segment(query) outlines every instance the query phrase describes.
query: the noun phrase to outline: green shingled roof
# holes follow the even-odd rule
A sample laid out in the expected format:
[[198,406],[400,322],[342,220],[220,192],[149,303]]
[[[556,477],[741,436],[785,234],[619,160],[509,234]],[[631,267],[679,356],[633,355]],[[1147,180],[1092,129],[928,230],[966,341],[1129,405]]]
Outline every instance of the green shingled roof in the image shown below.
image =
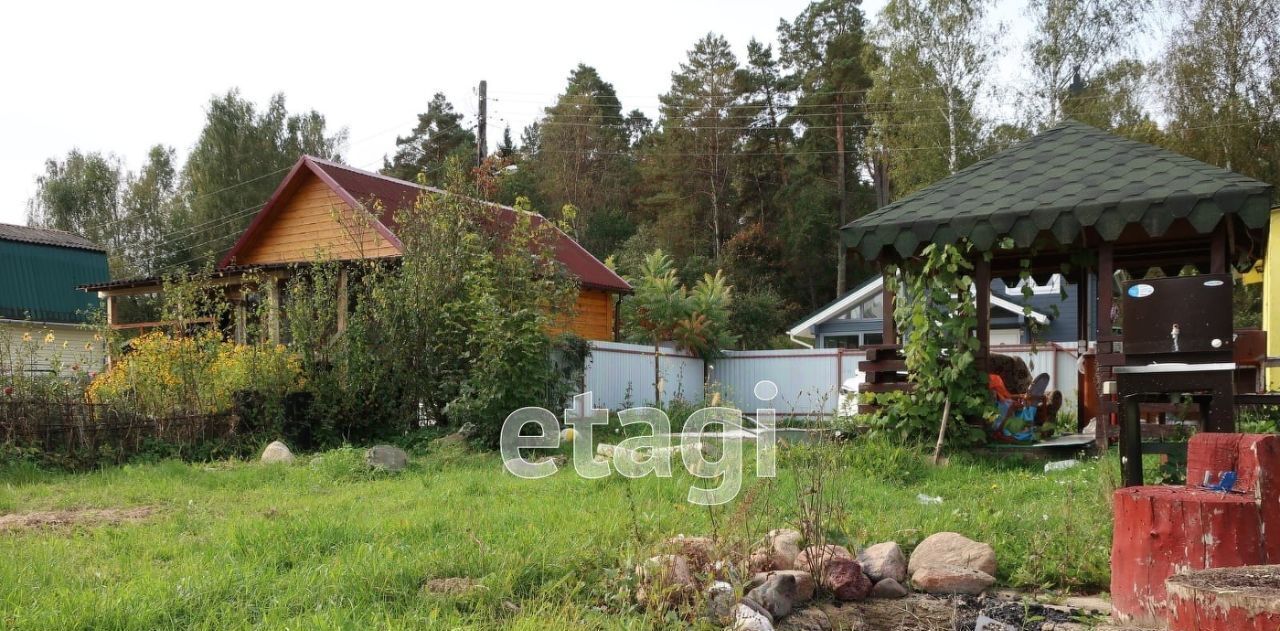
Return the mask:
[[980,249],[989,250],[1001,237],[1012,237],[1018,247],[1028,247],[1043,233],[1063,245],[1074,242],[1084,227],[1092,227],[1104,240],[1116,240],[1127,225],[1140,224],[1149,236],[1162,236],[1176,218],[1185,218],[1200,233],[1210,233],[1225,214],[1236,214],[1250,228],[1263,228],[1267,224],[1272,197],[1271,185],[1145,143],[1129,140],[1075,121],[1068,121],[846,225],[841,231],[846,245],[856,248],[868,261],[882,256],[907,257],[929,242],[952,243],[963,237]]

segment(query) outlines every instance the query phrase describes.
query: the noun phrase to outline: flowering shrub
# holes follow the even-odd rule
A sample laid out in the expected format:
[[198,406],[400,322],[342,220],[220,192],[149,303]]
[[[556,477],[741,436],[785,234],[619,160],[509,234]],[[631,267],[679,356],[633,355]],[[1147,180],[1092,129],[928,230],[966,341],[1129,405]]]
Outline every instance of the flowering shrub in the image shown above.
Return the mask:
[[298,357],[281,345],[240,345],[225,341],[217,331],[204,331],[192,336],[172,337],[160,332],[146,334],[135,339],[130,352],[93,380],[88,391],[89,399],[95,402],[120,404],[144,414],[160,416],[177,413],[209,413],[225,411],[232,407],[234,392],[253,389],[274,400],[302,387],[301,365]]
[[52,330],[38,329],[33,326],[18,333],[12,328],[0,331],[0,400],[64,402],[82,400],[85,386],[95,373],[100,356],[101,336],[95,335],[93,342],[76,342],[61,338]]

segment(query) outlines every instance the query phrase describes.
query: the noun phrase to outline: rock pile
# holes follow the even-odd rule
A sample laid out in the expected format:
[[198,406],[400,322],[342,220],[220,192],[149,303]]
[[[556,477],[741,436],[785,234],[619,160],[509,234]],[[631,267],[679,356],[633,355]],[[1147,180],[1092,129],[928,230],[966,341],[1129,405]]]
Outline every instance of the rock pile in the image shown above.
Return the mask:
[[[912,588],[931,594],[979,594],[994,585],[995,555],[992,547],[953,533],[938,533],[924,540],[908,558],[897,542],[885,542],[867,547],[855,555],[845,547],[832,544],[806,546],[801,532],[782,528],[770,532],[745,559],[726,554],[711,537],[679,536],[665,541],[660,552],[635,568],[638,581],[637,601],[646,607],[685,607],[698,604],[698,613],[733,631],[800,631],[832,629],[828,612],[809,603],[821,593],[842,602],[876,598],[905,598]],[[745,565],[752,577],[737,590],[735,580]]]

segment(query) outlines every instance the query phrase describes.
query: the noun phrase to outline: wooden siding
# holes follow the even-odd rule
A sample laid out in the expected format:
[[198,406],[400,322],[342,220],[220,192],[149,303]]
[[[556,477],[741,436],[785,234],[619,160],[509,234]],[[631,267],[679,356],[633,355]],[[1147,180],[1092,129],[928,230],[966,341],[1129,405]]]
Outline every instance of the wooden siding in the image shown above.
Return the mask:
[[615,298],[613,294],[596,289],[582,288],[576,302],[576,316],[567,328],[583,338],[588,340],[603,341],[614,341]]
[[236,263],[242,265],[313,261],[321,251],[326,257],[345,260],[395,255],[399,252],[367,223],[353,215],[352,209],[319,178],[310,175],[292,194],[288,200],[254,240],[240,255]]

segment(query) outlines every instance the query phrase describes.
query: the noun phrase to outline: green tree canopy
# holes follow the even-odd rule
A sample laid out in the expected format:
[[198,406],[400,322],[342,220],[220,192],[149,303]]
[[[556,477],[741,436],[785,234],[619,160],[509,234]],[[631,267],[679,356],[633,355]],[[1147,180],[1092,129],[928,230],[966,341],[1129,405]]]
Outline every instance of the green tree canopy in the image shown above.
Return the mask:
[[382,174],[409,181],[417,181],[420,173],[429,185],[440,186],[446,181],[445,165],[450,157],[459,158],[465,164],[473,164],[476,151],[476,136],[471,130],[462,126],[463,114],[456,111],[443,93],[436,93],[428,105],[427,111],[418,115],[418,122],[410,135],[396,138],[396,152],[392,158],[384,160]]

